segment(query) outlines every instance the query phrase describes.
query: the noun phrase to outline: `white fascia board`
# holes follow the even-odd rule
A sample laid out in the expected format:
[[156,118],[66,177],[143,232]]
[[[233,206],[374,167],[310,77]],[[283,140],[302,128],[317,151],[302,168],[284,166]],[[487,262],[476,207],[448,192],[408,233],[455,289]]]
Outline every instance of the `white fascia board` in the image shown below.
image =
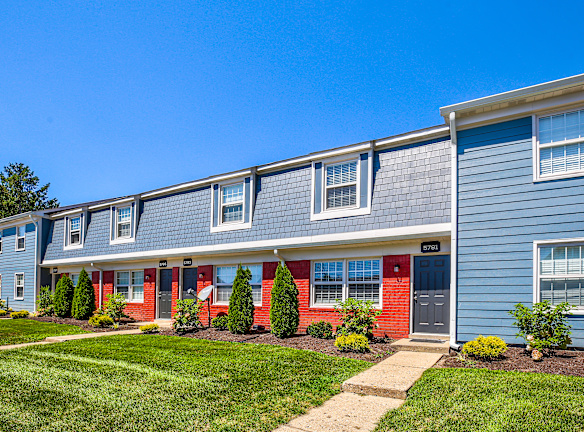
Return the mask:
[[175,257],[218,254],[268,250],[275,249],[338,245],[394,241],[427,237],[450,236],[451,223],[434,224],[351,232],[318,235],[292,238],[221,244],[147,251],[71,258],[42,261],[42,265],[47,267],[72,264],[93,263]]
[[58,219],[65,216],[84,212],[87,209],[80,207],[78,208],[77,208],[58,213],[53,214],[49,217],[52,219]]
[[137,199],[135,198],[137,197],[134,196],[102,203],[92,206],[88,207],[89,210],[97,210],[117,205],[131,202]]
[[448,126],[439,126],[430,128],[412,132],[393,137],[390,137],[373,141],[376,149],[397,146],[422,141],[426,139],[444,137],[448,137],[450,133],[450,130]]
[[9,227],[22,225],[24,223],[30,223],[31,219],[36,222],[44,217],[42,214],[35,212],[30,212],[22,214],[6,218],[0,222],[0,229],[10,228]]

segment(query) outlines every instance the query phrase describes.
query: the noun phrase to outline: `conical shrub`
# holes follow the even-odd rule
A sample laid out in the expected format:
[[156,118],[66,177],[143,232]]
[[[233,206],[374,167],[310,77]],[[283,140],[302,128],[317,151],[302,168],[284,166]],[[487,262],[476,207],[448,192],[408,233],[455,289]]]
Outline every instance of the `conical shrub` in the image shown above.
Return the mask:
[[271,293],[270,320],[271,332],[279,338],[289,337],[295,334],[299,325],[299,313],[298,288],[290,271],[285,264],[280,263],[277,268]]
[[244,334],[250,331],[253,324],[254,316],[254,308],[252,292],[252,288],[250,284],[251,276],[251,271],[239,265],[237,271],[233,284],[232,293],[229,303],[228,320],[228,328],[231,333],[236,334]]
[[73,284],[71,280],[67,275],[63,275],[59,280],[56,287],[54,298],[54,309],[57,316],[62,318],[71,316],[71,312],[72,304],[74,293],[74,288]]
[[74,294],[71,313],[73,318],[84,320],[90,318],[95,308],[95,294],[92,282],[84,268],[80,273],[77,285],[74,290]]

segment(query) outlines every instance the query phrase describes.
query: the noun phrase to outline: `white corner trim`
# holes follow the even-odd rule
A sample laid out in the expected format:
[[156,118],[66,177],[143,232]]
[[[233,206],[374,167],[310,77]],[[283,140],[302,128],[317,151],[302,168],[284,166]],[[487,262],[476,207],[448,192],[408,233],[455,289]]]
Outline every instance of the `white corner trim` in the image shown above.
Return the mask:
[[451,202],[451,236],[450,259],[450,269],[451,273],[450,278],[451,283],[449,304],[450,310],[449,337],[450,346],[454,348],[458,346],[457,327],[457,305],[458,295],[457,290],[458,286],[457,273],[458,253],[457,255],[458,213],[458,179],[457,134],[456,113],[452,112],[449,116],[449,124],[451,143]]
[[50,260],[43,261],[42,265],[47,267],[71,264],[97,263],[102,262],[182,257],[184,255],[212,255],[216,254],[271,250],[275,248],[301,248],[306,247],[396,241],[428,237],[449,236],[451,229],[451,223],[443,223],[439,224],[433,224],[350,232],[278,239],[241,242],[156,250],[140,252],[133,252]]

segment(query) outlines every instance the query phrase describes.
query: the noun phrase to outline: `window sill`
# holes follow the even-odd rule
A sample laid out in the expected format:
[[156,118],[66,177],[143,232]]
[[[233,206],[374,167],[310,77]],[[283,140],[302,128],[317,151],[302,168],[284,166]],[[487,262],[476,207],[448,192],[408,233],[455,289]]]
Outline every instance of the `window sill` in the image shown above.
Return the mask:
[[15,252],[19,252],[26,251],[26,248],[22,248],[24,249],[15,249]]
[[129,238],[127,238],[112,240],[110,240],[110,245],[120,244],[131,243],[135,242],[135,238],[133,237]]
[[366,207],[364,208],[353,208],[334,210],[326,210],[320,213],[316,214],[311,214],[311,221],[316,221],[332,219],[356,216],[368,215],[371,214],[371,207]]
[[543,176],[535,177],[533,181],[535,183],[550,181],[562,179],[576,178],[580,177],[584,177],[584,171],[579,171],[575,172],[572,172],[553,175],[547,176]]
[[20,298],[16,298],[16,297],[12,299],[15,301],[24,301],[24,297]]
[[83,247],[83,245],[81,243],[80,245],[64,246],[63,250],[69,250],[82,249]]
[[210,232],[213,233],[231,231],[235,230],[250,229],[252,225],[251,226],[251,222],[245,223],[241,222],[243,223],[226,224],[215,227],[211,226],[210,228]]
[[[213,304],[212,302],[212,306],[224,307],[228,307],[229,305],[228,301],[227,303],[221,302],[222,303],[216,302],[214,302]],[[259,304],[254,303],[254,308],[262,307],[262,303],[257,303]]]

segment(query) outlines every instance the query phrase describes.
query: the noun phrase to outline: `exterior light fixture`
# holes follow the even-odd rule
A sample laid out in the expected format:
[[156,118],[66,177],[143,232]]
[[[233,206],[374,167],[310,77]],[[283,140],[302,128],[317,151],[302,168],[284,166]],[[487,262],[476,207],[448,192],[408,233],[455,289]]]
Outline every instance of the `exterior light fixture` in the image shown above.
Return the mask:
[[199,273],[199,276],[197,276],[201,279],[205,278],[204,277],[204,273]]
[[394,273],[399,273],[400,269],[400,265],[398,264],[397,263],[394,267]]
[[145,276],[145,280],[150,280],[150,275],[148,274],[146,275]]

